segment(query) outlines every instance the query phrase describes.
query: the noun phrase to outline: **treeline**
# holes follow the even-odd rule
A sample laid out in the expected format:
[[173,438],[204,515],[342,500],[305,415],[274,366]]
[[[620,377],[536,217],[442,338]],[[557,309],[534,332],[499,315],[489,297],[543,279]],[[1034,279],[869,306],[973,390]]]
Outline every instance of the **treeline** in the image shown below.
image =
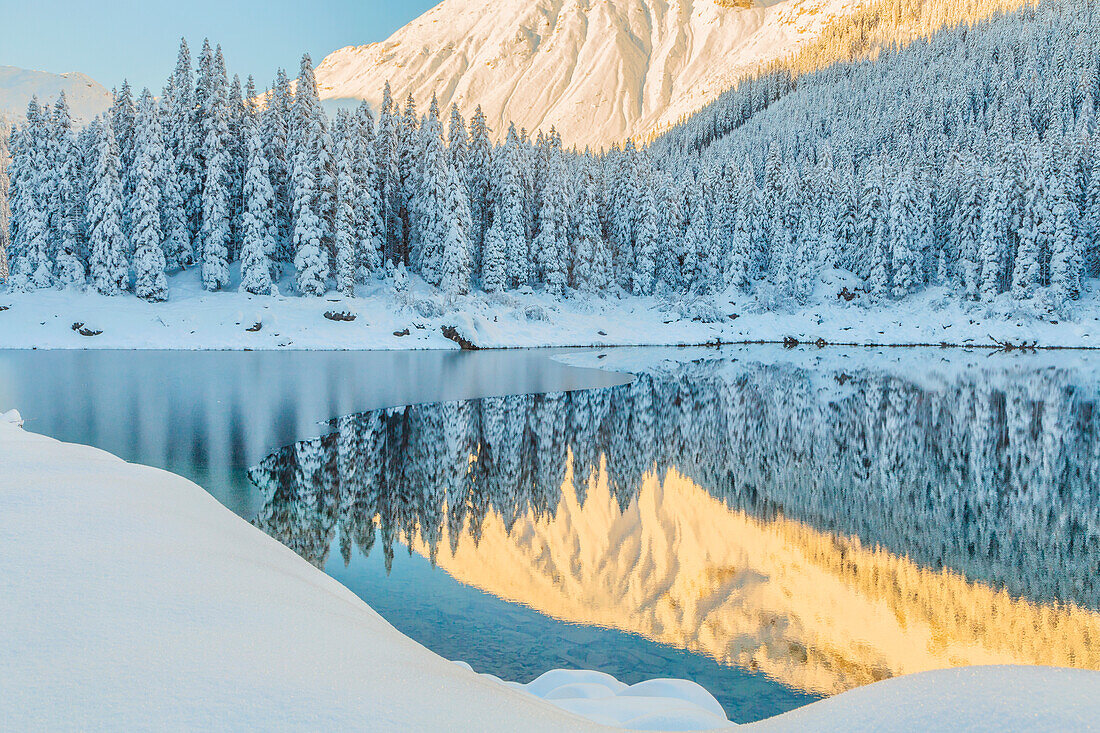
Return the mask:
[[584,505],[589,479],[600,473],[623,509],[635,500],[647,474],[677,469],[730,508],[766,520],[781,516],[823,531],[852,536],[932,569],[950,568],[967,577],[1033,600],[1100,608],[1100,585],[1094,571],[1100,554],[1100,450],[1097,400],[1066,371],[986,372],[961,377],[932,390],[890,374],[868,371],[824,374],[788,366],[750,365],[731,373],[726,362],[701,363],[642,371],[631,384],[610,389],[483,399],[370,412],[334,420],[334,433],[283,448],[249,471],[265,502],[255,524],[320,567],[336,546],[347,561],[355,547],[367,555],[379,540],[388,563],[397,543],[424,542],[432,559],[439,551],[445,529],[453,550],[461,542],[478,542],[486,514],[498,515],[509,530],[521,516],[550,517],[557,511],[570,463],[578,500]]
[[552,294],[657,295],[670,302],[688,298],[703,319],[722,315],[697,297],[739,290],[774,308],[806,302],[828,267],[850,271],[861,281],[865,302],[897,299],[936,285],[965,300],[1031,300],[1040,312],[1056,312],[1081,296],[1084,278],[1100,276],[1100,133],[1095,122],[1100,96],[1100,28],[1095,1],[1054,0],[974,23],[965,22],[898,49],[798,76],[776,71],[747,81],[645,149],[628,143],[599,153],[564,151],[557,133],[530,135],[510,128],[497,145],[479,112],[467,123],[455,108],[445,122],[434,102],[422,116],[412,98],[398,106],[387,92],[377,118],[364,106],[329,121],[321,106],[308,56],[293,83],[281,71],[266,94],[228,78],[220,51],[204,44],[194,81],[186,45],[161,97],[121,90],[110,113],[79,132],[72,131],[64,100],[44,109],[32,101],[25,124],[12,134],[12,288],[91,286],[108,295],[129,290],[154,301],[168,296],[165,273],[196,265],[206,288],[266,293],[286,274],[299,294],[353,293],[356,283],[391,277],[395,291],[407,289],[409,271],[449,294],[531,288]]

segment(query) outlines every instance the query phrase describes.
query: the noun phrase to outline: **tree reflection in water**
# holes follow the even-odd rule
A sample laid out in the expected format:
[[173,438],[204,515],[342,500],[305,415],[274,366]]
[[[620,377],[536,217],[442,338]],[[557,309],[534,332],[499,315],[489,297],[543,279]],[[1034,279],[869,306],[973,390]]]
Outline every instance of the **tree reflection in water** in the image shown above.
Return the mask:
[[356,546],[366,556],[379,543],[389,569],[398,542],[440,564],[459,580],[565,620],[619,628],[766,674],[797,688],[826,695],[883,677],[941,666],[994,662],[1043,663],[1100,668],[1100,591],[1098,491],[1100,444],[1095,396],[1066,371],[996,369],[961,374],[934,387],[875,371],[825,372],[786,365],[752,366],[706,361],[644,371],[631,384],[610,389],[414,406],[338,418],[327,436],[298,443],[271,455],[249,473],[266,500],[255,524],[321,568],[335,545],[347,562]]

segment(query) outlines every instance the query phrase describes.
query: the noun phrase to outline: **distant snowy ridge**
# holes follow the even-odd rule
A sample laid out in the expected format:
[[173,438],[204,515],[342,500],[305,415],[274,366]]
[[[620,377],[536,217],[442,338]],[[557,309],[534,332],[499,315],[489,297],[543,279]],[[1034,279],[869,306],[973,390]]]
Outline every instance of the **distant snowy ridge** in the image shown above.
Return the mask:
[[708,104],[745,74],[765,63],[783,58],[820,33],[830,20],[859,8],[866,0],[779,0],[732,2],[725,0],[539,0],[500,0],[490,3],[467,0],[445,0],[383,42],[338,50],[325,58],[316,71],[322,99],[364,99],[378,107],[385,82],[390,81],[397,101],[410,94],[423,105],[436,93],[444,110],[455,102],[468,117],[481,104],[491,128],[501,137],[510,122],[529,130],[557,128],[567,145],[600,147],[664,128]]
[[79,126],[85,124],[110,107],[112,100],[111,92],[89,76],[78,72],[60,74],[24,69],[12,66],[0,66],[0,120],[21,121],[32,97],[37,96],[41,103],[54,103],[61,91],[65,92],[75,124]]

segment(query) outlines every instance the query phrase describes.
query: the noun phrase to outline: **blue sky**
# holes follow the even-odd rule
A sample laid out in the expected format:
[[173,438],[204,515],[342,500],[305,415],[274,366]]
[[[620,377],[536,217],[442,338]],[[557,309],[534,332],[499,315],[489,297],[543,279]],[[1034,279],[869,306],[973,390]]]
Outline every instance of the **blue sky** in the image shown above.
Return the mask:
[[0,64],[55,72],[82,71],[110,89],[128,78],[135,91],[146,85],[158,93],[174,65],[180,36],[186,36],[194,54],[205,36],[223,45],[230,73],[255,74],[258,87],[267,87],[279,65],[285,67],[294,77],[302,52],[310,52],[316,64],[328,53],[342,47],[382,40],[439,1],[429,0],[190,0],[0,0]]

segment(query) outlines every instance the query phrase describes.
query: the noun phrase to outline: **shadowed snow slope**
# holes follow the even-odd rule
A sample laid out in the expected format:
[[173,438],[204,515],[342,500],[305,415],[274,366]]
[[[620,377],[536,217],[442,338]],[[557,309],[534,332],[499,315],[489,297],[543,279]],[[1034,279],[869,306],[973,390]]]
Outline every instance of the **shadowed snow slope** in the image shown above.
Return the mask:
[[671,0],[493,0],[445,0],[383,42],[338,50],[324,59],[316,72],[323,99],[365,99],[378,106],[384,84],[389,81],[398,102],[410,93],[423,105],[436,93],[444,111],[454,102],[468,115],[480,104],[493,131],[502,136],[510,121],[529,130],[557,128],[567,145],[600,147],[674,123],[708,103],[761,63],[780,58],[815,36],[830,19],[858,7],[860,0]]
[[[661,681],[644,683],[628,695],[616,682],[593,674],[549,675],[523,687],[504,684],[445,661],[400,634],[345,588],[228,511],[192,482],[159,470],[128,464],[107,453],[34,435],[0,419],[0,618],[0,658],[5,659],[0,685],[0,717],[11,730],[211,728],[425,730],[596,730],[600,727],[553,706],[602,720],[681,730],[708,719],[709,698],[689,684]],[[1100,716],[1100,677],[1094,673],[1051,668],[987,667],[924,674],[871,685],[755,725],[762,730],[849,729],[1082,729]]]

